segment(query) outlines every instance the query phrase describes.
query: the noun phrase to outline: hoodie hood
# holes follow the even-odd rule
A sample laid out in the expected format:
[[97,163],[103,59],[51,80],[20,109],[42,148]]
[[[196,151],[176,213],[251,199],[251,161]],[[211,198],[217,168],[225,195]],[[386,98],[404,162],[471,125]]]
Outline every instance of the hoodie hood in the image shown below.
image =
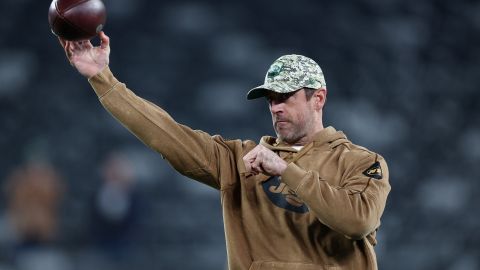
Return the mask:
[[[319,147],[328,144],[332,147],[334,147],[349,141],[346,136],[342,131],[338,131],[330,126],[323,129],[314,135],[313,141],[308,144],[304,146],[304,148],[309,145],[313,143],[313,147]],[[260,144],[264,146],[273,151],[300,152],[297,150],[292,147],[284,142],[282,142],[277,138],[270,136],[263,136],[260,141]]]

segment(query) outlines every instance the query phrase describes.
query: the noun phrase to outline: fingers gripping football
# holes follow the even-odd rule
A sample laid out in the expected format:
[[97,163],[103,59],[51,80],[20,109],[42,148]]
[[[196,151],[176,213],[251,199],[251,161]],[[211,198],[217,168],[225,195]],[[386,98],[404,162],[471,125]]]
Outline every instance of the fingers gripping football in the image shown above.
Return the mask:
[[258,145],[248,153],[244,156],[243,160],[246,168],[247,173],[251,173],[255,175],[261,173],[272,176],[277,174],[277,176],[281,175],[286,168],[288,164],[276,154],[274,152],[262,145]]
[[59,38],[60,43],[64,49],[68,60],[72,66],[73,66],[83,75],[88,78],[92,77],[102,71],[104,67],[108,65],[109,63],[110,45],[109,47],[110,42],[109,37],[102,32],[99,33],[100,41],[100,46],[93,46],[89,40],[79,41],[69,41]]

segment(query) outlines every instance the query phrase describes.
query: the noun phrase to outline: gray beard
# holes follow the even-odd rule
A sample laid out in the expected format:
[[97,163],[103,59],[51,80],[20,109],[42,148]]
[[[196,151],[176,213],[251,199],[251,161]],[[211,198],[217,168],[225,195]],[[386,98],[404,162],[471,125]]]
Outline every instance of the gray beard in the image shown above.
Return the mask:
[[301,127],[295,126],[295,129],[284,136],[282,136],[274,127],[277,136],[280,141],[292,145],[298,142],[298,141],[306,136],[307,132],[305,131],[306,127],[306,126]]
[[309,129],[309,128],[313,127],[313,118],[310,117],[309,119],[302,124],[304,125],[298,125],[298,124],[293,126],[293,130],[284,136],[281,135],[277,130],[275,126],[274,127],[277,137],[281,142],[284,142],[291,145],[298,143],[301,139],[306,137],[308,135]]

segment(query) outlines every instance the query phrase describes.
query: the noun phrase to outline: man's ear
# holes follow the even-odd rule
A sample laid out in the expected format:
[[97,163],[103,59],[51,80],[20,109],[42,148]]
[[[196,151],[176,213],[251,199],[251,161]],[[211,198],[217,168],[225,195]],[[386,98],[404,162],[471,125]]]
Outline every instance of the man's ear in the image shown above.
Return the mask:
[[315,110],[322,110],[325,105],[327,97],[327,89],[325,88],[321,88],[316,91],[315,92],[313,96],[314,100],[314,106]]

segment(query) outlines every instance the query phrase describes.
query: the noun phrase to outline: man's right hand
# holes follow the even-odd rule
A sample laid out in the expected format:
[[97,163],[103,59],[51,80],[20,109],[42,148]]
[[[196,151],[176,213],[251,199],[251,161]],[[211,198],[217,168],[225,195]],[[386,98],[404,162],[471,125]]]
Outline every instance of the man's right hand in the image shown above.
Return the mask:
[[92,77],[99,73],[109,64],[110,44],[109,38],[103,31],[99,33],[100,41],[100,46],[94,47],[89,40],[81,41],[69,41],[59,38],[60,43],[64,49],[68,59],[72,66],[74,66],[79,72],[79,73],[88,78]]

